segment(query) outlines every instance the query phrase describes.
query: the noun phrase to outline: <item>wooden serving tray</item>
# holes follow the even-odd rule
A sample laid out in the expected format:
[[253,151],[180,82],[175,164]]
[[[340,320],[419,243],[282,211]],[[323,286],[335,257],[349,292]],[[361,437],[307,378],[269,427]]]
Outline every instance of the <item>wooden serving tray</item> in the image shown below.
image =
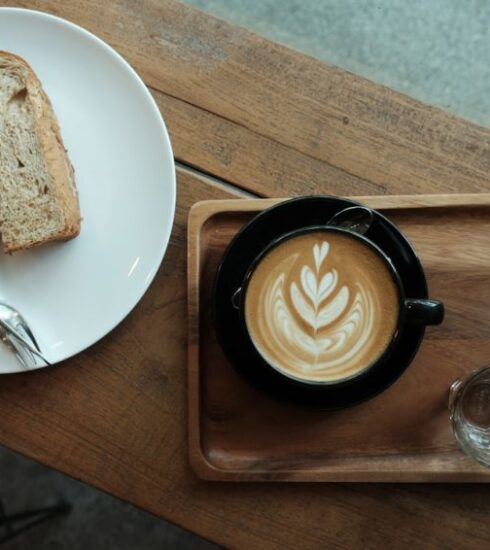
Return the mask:
[[490,363],[490,194],[475,195],[379,196],[353,198],[381,210],[400,227],[414,245],[425,267],[431,297],[443,300],[447,316],[441,326],[428,328],[424,342],[414,362],[396,383],[380,395],[356,407],[336,412],[307,411],[277,402],[249,387],[227,362],[216,340],[211,317],[211,293],[217,266],[224,250],[237,231],[258,212],[278,202],[274,200],[230,200],[201,202],[193,207],[189,216],[188,251],[189,347],[189,437],[191,462],[198,476],[207,480],[425,482],[445,482],[490,481],[490,472],[467,457],[459,450],[451,432],[447,406],[449,385],[457,378],[474,369]]

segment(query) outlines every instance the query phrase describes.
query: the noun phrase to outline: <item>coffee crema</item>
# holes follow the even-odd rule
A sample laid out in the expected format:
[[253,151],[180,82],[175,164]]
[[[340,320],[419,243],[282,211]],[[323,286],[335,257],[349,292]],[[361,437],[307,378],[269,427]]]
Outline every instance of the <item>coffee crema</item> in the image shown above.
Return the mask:
[[397,328],[399,313],[399,296],[397,287],[385,262],[371,247],[349,234],[326,230],[310,232],[286,240],[275,247],[259,262],[248,283],[245,300],[245,319],[248,331],[257,350],[269,364],[290,377],[313,382],[331,382],[355,376],[376,362],[389,345]]

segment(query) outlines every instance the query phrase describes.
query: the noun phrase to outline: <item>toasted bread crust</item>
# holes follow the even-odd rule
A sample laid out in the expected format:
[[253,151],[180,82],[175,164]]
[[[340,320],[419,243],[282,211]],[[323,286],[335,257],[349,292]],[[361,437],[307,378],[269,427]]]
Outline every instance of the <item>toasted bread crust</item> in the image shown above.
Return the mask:
[[9,52],[0,51],[0,66],[16,72],[20,71],[25,79],[25,84],[35,119],[35,129],[41,153],[47,170],[51,176],[53,183],[53,194],[64,215],[64,226],[57,231],[42,238],[23,243],[3,242],[4,250],[9,253],[34,247],[49,242],[59,240],[67,240],[75,237],[80,233],[81,220],[78,195],[75,182],[73,167],[68,157],[61,134],[58,122],[50,101],[36,75],[28,63],[20,57]]

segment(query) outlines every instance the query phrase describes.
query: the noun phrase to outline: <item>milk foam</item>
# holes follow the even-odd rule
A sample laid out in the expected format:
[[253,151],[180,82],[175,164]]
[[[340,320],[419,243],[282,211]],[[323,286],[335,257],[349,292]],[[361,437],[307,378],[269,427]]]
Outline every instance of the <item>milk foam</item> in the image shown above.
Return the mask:
[[266,272],[261,281],[260,302],[256,322],[247,322],[247,326],[254,325],[258,330],[250,331],[257,348],[270,363],[291,375],[310,380],[334,380],[350,376],[367,366],[361,359],[372,354],[373,341],[379,340],[379,318],[381,314],[378,299],[379,289],[374,288],[369,277],[353,279],[344,275],[346,265],[337,265],[329,259],[330,245],[328,239],[315,242],[307,251],[291,253],[280,258],[274,269]]

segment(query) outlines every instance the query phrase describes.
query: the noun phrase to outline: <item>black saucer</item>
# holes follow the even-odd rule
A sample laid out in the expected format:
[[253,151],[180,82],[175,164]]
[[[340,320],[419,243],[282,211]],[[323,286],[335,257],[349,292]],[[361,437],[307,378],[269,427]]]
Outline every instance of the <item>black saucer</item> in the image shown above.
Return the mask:
[[[336,212],[358,203],[349,200],[332,197],[303,197],[284,202],[257,215],[236,235],[225,252],[216,276],[213,303],[215,326],[218,340],[230,363],[253,385],[280,399],[315,408],[332,409],[350,406],[375,396],[389,386],[401,375],[411,362],[419,347],[425,332],[425,326],[405,326],[400,336],[398,344],[389,361],[356,378],[331,386],[323,386],[321,390],[291,381],[287,383],[272,376],[265,376],[261,359],[241,329],[239,313],[232,305],[232,296],[241,285],[251,263],[269,243],[284,234],[305,226],[325,224]],[[375,243],[388,255],[400,276],[407,298],[428,298],[426,280],[419,260],[410,244],[398,229],[384,216],[376,212],[374,222],[365,236]]]

